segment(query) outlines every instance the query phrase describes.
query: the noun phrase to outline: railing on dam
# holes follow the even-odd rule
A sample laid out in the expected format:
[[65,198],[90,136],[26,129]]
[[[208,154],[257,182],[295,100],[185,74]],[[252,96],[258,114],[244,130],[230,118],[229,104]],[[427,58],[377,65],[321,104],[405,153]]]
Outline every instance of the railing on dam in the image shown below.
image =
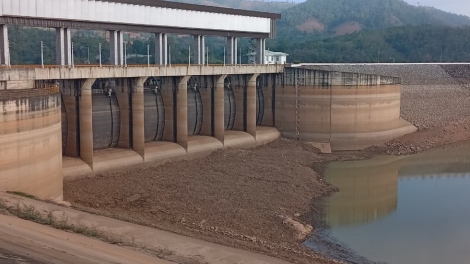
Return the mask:
[[195,76],[228,75],[258,74],[279,73],[284,73],[284,68],[288,65],[278,64],[248,64],[232,65],[212,64],[208,65],[196,64],[183,64],[162,66],[160,65],[137,65],[117,66],[103,66],[87,64],[67,67],[52,65],[44,66],[44,68],[40,65],[17,65],[10,67],[4,67],[0,68],[0,80],[5,82],[29,80],[31,81],[40,80],[55,80],[78,79],[101,78],[132,78],[158,76],[163,77],[176,76]]
[[40,84],[36,84],[34,88],[32,89],[26,89],[4,90],[0,90],[0,100],[10,100],[17,99],[34,97],[39,96],[44,96],[48,95],[57,94],[59,93],[59,85],[55,84],[44,83]]
[[98,68],[128,68],[145,67],[155,67],[164,68],[173,67],[196,66],[201,66],[222,67],[245,66],[251,66],[256,64],[170,64],[166,65],[150,64],[135,64],[119,65],[101,64],[103,65],[97,64],[86,64],[64,65],[51,65],[29,64],[23,65],[0,65],[0,69],[29,69],[46,68],[50,69],[63,68],[83,68],[87,67]]

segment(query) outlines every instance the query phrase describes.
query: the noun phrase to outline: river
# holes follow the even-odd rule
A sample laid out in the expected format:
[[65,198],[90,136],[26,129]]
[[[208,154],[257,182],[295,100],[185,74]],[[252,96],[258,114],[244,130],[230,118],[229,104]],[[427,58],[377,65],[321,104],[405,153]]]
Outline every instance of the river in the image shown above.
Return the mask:
[[[325,172],[325,180],[338,187],[340,191],[327,199],[325,209],[325,219],[326,228],[324,232],[331,240],[344,245],[357,254],[378,263],[401,264],[439,264],[443,263],[464,264],[470,263],[470,141],[404,157],[390,156],[378,156],[368,160],[349,162],[334,162],[329,164]],[[305,243],[308,247],[316,248],[312,240]],[[362,263],[359,257],[351,263]]]

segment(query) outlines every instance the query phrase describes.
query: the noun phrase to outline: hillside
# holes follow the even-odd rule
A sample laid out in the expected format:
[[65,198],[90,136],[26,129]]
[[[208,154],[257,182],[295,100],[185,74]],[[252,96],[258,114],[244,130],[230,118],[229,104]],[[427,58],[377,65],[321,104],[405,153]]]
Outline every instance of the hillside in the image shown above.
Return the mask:
[[448,13],[431,7],[419,7],[408,4],[402,0],[308,0],[282,12],[282,20],[278,21],[278,36],[281,38],[293,39],[299,41],[315,38],[344,35],[363,30],[386,28],[397,26],[412,25],[423,25],[427,24],[431,25],[456,27],[457,26],[470,25],[470,17]]
[[289,62],[310,62],[335,63],[348,62],[352,63],[371,62],[440,62],[470,62],[470,26],[458,27],[454,27],[423,25],[425,26],[409,26],[395,27],[383,30],[367,30],[346,35],[318,40],[312,40],[301,43],[297,43],[286,41],[279,41],[268,47],[274,50],[281,50],[291,55],[287,58]]

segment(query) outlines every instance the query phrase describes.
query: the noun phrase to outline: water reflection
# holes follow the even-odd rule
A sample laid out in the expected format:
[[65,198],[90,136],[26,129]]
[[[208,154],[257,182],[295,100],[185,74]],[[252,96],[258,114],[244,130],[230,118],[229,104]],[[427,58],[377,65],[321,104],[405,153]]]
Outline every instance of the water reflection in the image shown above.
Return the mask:
[[470,217],[470,176],[470,143],[466,143],[434,150],[406,157],[382,156],[366,161],[331,163],[325,173],[326,180],[339,188],[340,192],[334,195],[328,200],[326,208],[326,222],[333,237],[350,247],[359,254],[374,260],[385,261],[392,264],[401,263],[457,263],[470,263],[470,225],[468,221]]
[[400,165],[395,157],[380,157],[373,160],[366,161],[335,163],[331,165],[325,173],[325,177],[326,181],[338,187],[340,192],[332,196],[329,200],[326,210],[326,224],[331,227],[360,224],[366,222],[376,220],[387,215],[395,210],[397,206],[398,194],[398,172]]

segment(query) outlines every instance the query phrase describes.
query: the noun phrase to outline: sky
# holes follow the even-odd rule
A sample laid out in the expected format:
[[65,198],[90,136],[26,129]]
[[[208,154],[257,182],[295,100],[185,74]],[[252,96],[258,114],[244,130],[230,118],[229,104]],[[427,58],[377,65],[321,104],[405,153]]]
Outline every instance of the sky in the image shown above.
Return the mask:
[[449,12],[470,16],[470,1],[468,0],[404,0],[407,2],[413,5],[418,5],[418,1],[420,5],[430,6]]
[[[419,5],[435,7],[435,8],[454,13],[464,15],[470,16],[470,0],[403,0],[408,3],[417,6],[419,1]],[[299,2],[303,2],[306,0],[287,0],[290,1]],[[281,0],[270,0],[273,1],[283,1]]]

